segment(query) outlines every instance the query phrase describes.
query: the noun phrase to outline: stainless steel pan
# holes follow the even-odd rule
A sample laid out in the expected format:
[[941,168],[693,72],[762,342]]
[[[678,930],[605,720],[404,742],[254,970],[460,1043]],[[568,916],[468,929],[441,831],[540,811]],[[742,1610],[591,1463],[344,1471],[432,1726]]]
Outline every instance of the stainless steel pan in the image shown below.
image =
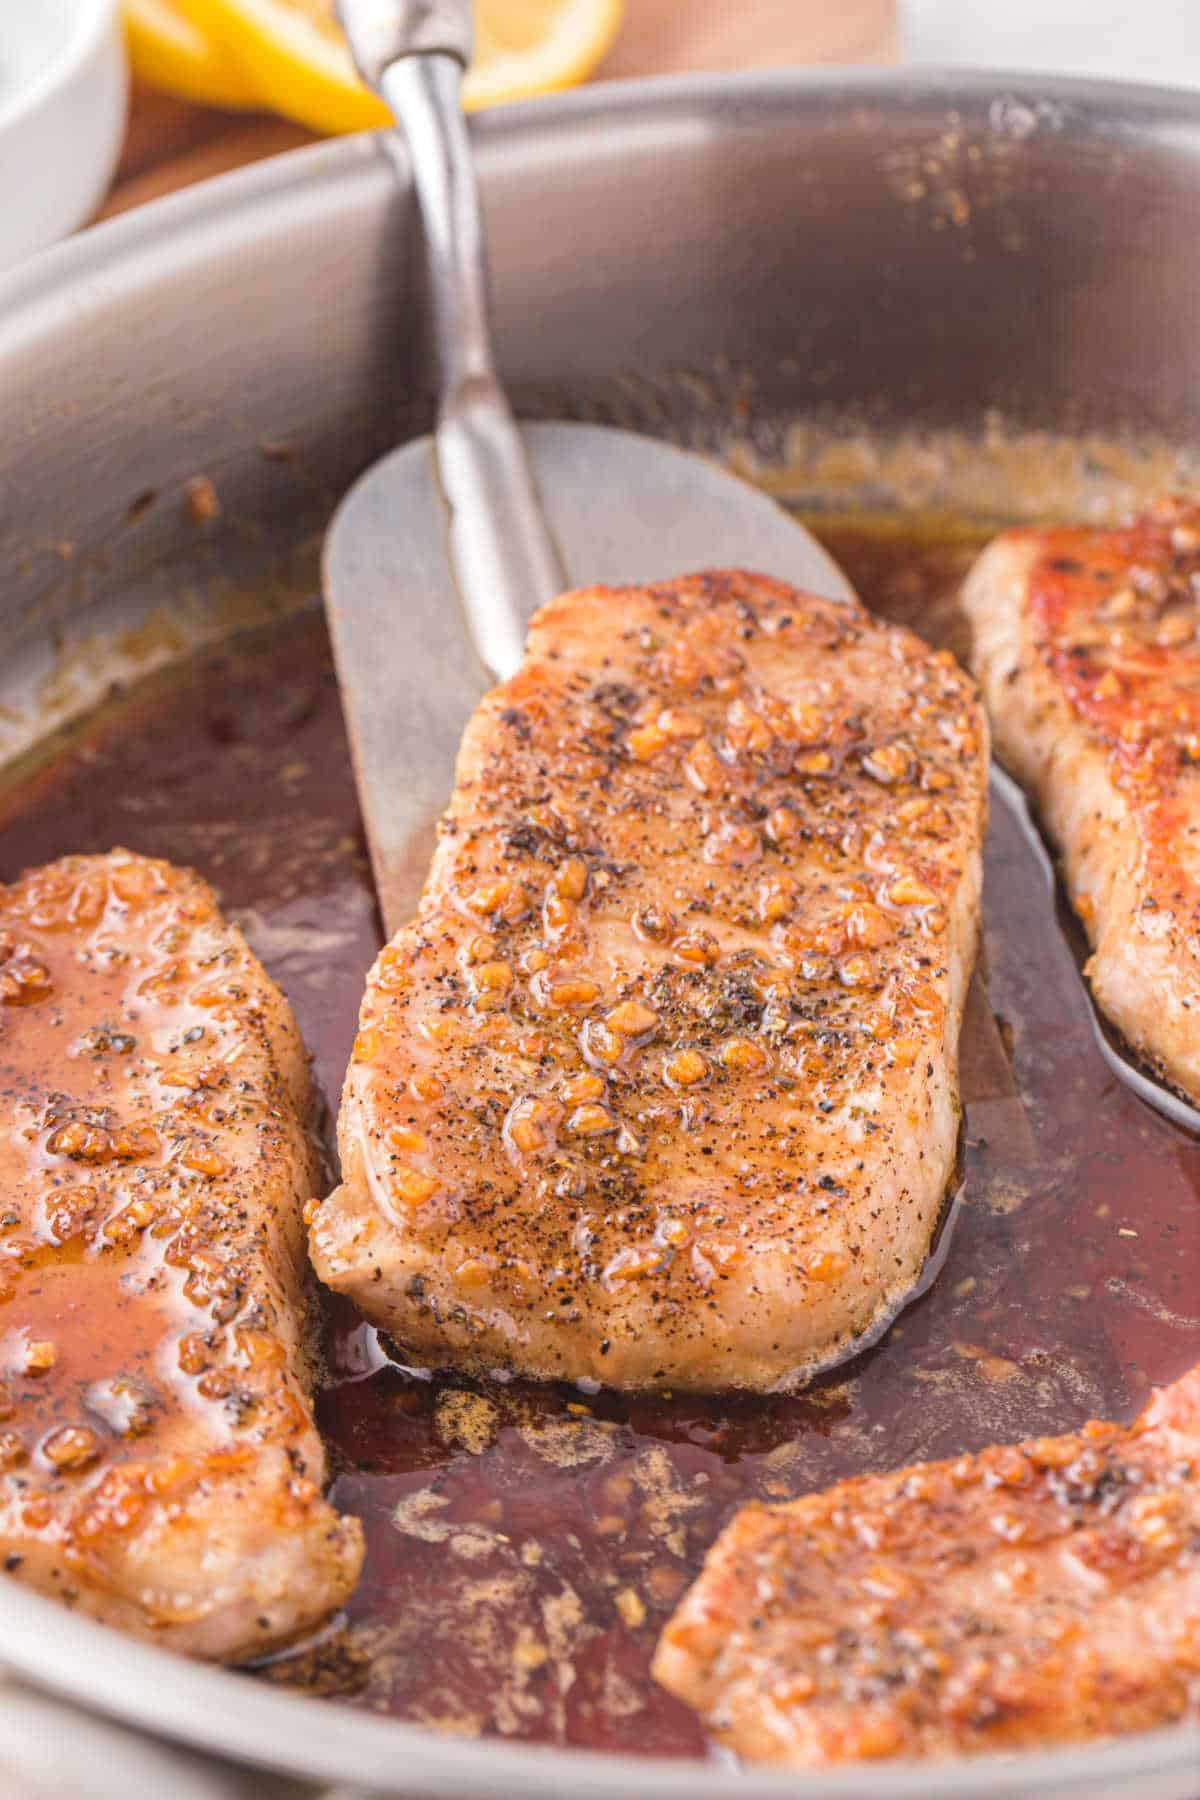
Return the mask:
[[[952,447],[991,424],[986,462],[1017,481],[1042,432],[1096,434],[1095,449],[1044,464],[1065,482],[1098,474],[1106,493],[1187,472],[1200,428],[1200,106],[1188,96],[1118,87],[999,78],[775,75],[606,87],[488,116],[477,127],[495,267],[499,348],[506,376],[525,413],[601,417],[717,448],[736,436],[770,461],[797,419],[837,419],[930,438],[921,481],[954,483]],[[83,237],[0,287],[0,755],[11,754],[94,697],[116,671],[149,664],[266,606],[290,604],[335,498],[381,450],[430,423],[430,349],[410,200],[369,137],[299,153],[186,194]],[[689,1764],[628,1764],[594,1756],[451,1740],[287,1694],[123,1640],[10,1584],[0,1582],[0,1655],[11,1668],[77,1702],[180,1741],[306,1778],[410,1795],[1015,1794],[1193,1796],[1200,1790],[1200,1738],[1174,1731],[1081,1751],[907,1772],[893,1767],[809,1780]],[[222,503],[216,518],[186,504],[186,483],[203,473]],[[894,466],[854,463],[866,491],[894,480]]]

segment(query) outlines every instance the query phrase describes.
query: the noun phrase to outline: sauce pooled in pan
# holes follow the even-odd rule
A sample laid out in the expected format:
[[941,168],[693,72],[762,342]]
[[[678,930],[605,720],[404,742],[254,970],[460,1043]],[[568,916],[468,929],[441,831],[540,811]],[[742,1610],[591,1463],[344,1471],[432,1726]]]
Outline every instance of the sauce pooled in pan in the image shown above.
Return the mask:
[[[1073,957],[1019,818],[995,794],[986,863],[983,960],[991,1019],[977,983],[963,1031],[964,1193],[941,1277],[874,1349],[795,1398],[635,1398],[404,1371],[347,1308],[330,1306],[324,1324],[329,1383],[319,1413],[338,1472],[334,1501],[364,1519],[368,1564],[344,1623],[259,1676],[447,1730],[642,1753],[704,1754],[700,1724],[647,1675],[656,1635],[724,1522],[746,1498],[787,1499],[845,1476],[1076,1426],[1089,1416],[1129,1419],[1150,1391],[1200,1358],[1200,1143],[1122,1087],[1101,1055]],[[0,790],[0,878],[68,851],[104,850],[118,843],[198,868],[289,995],[332,1108],[353,1037],[363,976],[378,946],[378,930],[327,639],[316,611],[235,641],[121,696]],[[837,525],[824,536],[869,605],[962,654],[965,641],[952,596],[982,537],[956,526],[908,532]]]

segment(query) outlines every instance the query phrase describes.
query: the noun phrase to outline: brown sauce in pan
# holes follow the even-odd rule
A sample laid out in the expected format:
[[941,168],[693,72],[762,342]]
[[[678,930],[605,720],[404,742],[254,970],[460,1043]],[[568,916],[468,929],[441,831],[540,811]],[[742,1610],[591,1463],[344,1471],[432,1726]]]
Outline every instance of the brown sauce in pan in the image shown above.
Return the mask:
[[[991,1006],[971,1010],[964,1041],[965,1197],[941,1278],[874,1350],[794,1399],[636,1398],[413,1374],[387,1362],[373,1334],[338,1307],[325,1320],[329,1378],[319,1412],[338,1467],[335,1499],[365,1519],[367,1568],[350,1612],[304,1652],[278,1661],[262,1676],[444,1729],[644,1753],[704,1754],[704,1739],[693,1717],[649,1681],[648,1662],[658,1630],[730,1512],[749,1496],[784,1499],[844,1476],[1076,1425],[1092,1414],[1127,1419],[1149,1391],[1200,1359],[1200,1144],[1117,1084],[1098,1051],[1072,957],[1016,820],[996,806],[987,853],[985,952]],[[0,878],[60,854],[121,844],[198,867],[288,991],[333,1105],[377,928],[327,641],[315,611],[231,644],[121,696],[0,789]],[[952,593],[979,540],[955,527],[916,535],[837,526],[824,535],[870,605],[962,650]]]

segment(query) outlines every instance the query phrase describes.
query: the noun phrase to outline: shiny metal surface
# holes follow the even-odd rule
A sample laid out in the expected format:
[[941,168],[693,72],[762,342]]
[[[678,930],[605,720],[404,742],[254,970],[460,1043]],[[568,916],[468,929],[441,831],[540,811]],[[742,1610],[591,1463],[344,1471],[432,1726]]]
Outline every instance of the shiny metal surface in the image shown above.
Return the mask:
[[473,26],[471,0],[336,0],[336,14],[349,42],[357,68],[367,84],[380,91],[386,69],[400,58],[412,55],[444,54],[453,57],[464,67],[470,62],[473,49]]
[[523,650],[525,607],[543,605],[564,587],[562,559],[546,525],[541,498],[508,400],[495,371],[488,308],[486,254],[471,144],[461,106],[462,65],[450,56],[403,55],[383,72],[381,88],[404,135],[424,229],[441,387],[434,438],[436,480],[424,459],[414,489],[399,494],[389,534],[375,540],[375,554],[399,559],[406,501],[435,516],[448,541],[450,562],[476,650],[497,679],[506,678],[519,666]]
[[[498,362],[525,415],[599,418],[709,449],[740,436],[769,459],[797,417],[978,435],[993,409],[1024,431],[1132,432],[1182,446],[1200,440],[1200,117],[1194,97],[1115,87],[999,78],[775,75],[591,90],[487,117],[476,134],[494,265]],[[255,594],[288,601],[339,495],[386,449],[432,422],[431,331],[412,205],[379,143],[364,138],[298,153],[134,214],[49,254],[0,286],[0,698],[0,753],[94,696],[115,654],[168,655],[186,634],[236,623]],[[407,1796],[858,1796],[1041,1795],[1196,1800],[1200,1736],[1172,1730],[1088,1749],[934,1768],[870,1768],[811,1778],[657,1762],[631,1767],[597,1756],[450,1740],[290,1694],[121,1639],[14,1584],[0,1584],[0,1647],[7,1663],[55,1692],[165,1736],[307,1778]],[[186,481],[202,472],[215,484],[221,514],[199,524],[182,503]],[[839,465],[870,486],[885,474],[857,459]]]

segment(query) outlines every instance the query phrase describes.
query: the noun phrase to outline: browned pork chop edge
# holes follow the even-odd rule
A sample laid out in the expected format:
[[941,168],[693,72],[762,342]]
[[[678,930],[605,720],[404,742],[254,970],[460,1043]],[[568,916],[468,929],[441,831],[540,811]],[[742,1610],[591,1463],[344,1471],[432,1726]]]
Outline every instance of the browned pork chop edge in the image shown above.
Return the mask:
[[14,1576],[104,1621],[177,1650],[236,1663],[281,1646],[316,1625],[352,1592],[363,1559],[362,1529],[324,1501],[325,1457],[309,1406],[302,1211],[318,1173],[305,1124],[313,1106],[306,1058],[287,1003],[194,874],[119,849],[106,856],[67,857],[0,890],[0,1175],[4,1196],[0,1272],[0,1554]]
[[891,1756],[934,1759],[1091,1739],[1200,1716],[1200,1369],[1155,1396],[1133,1427],[1091,1423],[1080,1432],[848,1481],[782,1506],[747,1505],[726,1528],[660,1639],[653,1669],[659,1682],[697,1711],[718,1740],[748,1760],[815,1768]]
[[1093,949],[1087,973],[1099,1006],[1145,1059],[1186,1095],[1200,1102],[1200,635],[1200,507],[1166,501],[1143,518],[1118,531],[1066,528],[1006,533],[985,549],[967,580],[962,599],[973,630],[973,661],[987,702],[1000,755],[1027,790],[1062,859],[1065,881]]

